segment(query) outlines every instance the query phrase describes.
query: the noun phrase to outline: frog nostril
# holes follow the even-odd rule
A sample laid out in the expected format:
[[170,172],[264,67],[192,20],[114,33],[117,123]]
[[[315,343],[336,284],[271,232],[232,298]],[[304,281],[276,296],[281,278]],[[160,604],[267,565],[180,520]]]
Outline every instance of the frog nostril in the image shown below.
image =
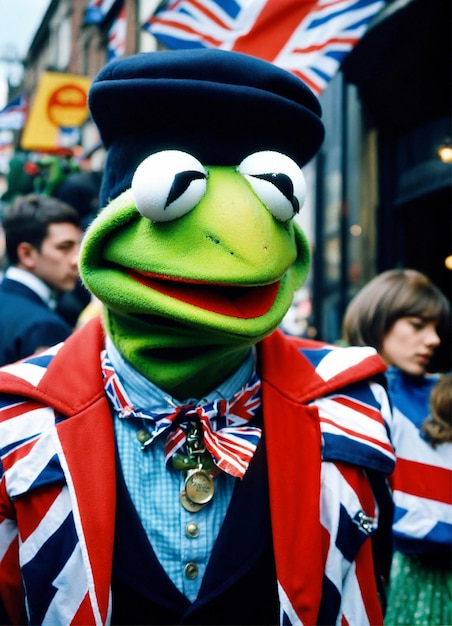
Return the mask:
[[207,239],[208,239],[214,243],[216,244],[220,244],[220,240],[218,238],[211,235],[207,235]]

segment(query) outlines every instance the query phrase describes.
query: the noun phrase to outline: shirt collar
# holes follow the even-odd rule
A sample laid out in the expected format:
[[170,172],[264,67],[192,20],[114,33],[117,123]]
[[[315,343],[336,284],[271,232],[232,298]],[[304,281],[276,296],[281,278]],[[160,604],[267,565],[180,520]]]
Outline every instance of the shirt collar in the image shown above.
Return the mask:
[[15,266],[9,266],[5,273],[5,278],[7,278],[23,284],[29,288],[37,294],[50,308],[54,308],[55,299],[53,297],[53,292],[47,284],[32,273]]
[[[136,407],[144,408],[148,410],[165,412],[169,408],[195,401],[190,398],[180,402],[155,385],[136,370],[123,358],[110,338],[106,338],[106,348],[112,365],[132,404]],[[255,349],[250,349],[248,356],[236,372],[199,402],[199,404],[214,401],[220,399],[229,399],[243,387],[251,377],[255,368]]]

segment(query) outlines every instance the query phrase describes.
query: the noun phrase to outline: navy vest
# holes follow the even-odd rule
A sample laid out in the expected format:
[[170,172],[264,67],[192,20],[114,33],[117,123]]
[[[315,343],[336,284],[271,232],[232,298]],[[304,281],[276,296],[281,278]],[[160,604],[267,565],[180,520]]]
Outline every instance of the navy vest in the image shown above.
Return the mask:
[[209,561],[197,600],[193,604],[175,587],[161,566],[150,544],[126,489],[122,473],[118,470],[116,529],[112,584],[112,624],[135,625],[172,625],[176,624],[217,625],[272,625],[279,623],[279,609],[269,510],[267,472],[263,439],[242,481],[238,481],[232,497],[228,512]]

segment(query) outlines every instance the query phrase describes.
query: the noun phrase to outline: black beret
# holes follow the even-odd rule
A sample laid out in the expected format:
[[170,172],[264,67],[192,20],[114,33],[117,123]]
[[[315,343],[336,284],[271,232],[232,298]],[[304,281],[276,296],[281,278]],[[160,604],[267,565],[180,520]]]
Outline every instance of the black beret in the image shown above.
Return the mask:
[[296,76],[272,64],[248,55],[215,49],[196,49],[142,53],[109,62],[99,73],[91,85],[88,102],[92,118],[99,130],[104,146],[108,150],[100,200],[102,207],[129,187],[136,167],[148,154],[167,149],[178,149],[192,154],[206,165],[237,165],[249,154],[261,150],[276,150],[289,156],[302,166],[314,156],[323,141],[324,131],[320,118],[321,110],[317,99],[307,86]]

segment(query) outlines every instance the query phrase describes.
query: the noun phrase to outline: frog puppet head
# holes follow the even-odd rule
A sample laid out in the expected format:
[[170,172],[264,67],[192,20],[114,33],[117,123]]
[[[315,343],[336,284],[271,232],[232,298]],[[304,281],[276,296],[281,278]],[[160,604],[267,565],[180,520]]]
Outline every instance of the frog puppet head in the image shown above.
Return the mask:
[[309,245],[293,218],[301,209],[305,196],[305,184],[301,168],[314,156],[324,138],[318,101],[301,80],[272,64],[247,55],[217,50],[186,50],[142,53],[107,64],[94,80],[89,95],[90,110],[107,152],[99,206],[104,207],[86,232],[82,246],[80,268],[86,287],[104,303],[104,328],[122,356],[144,376],[177,398],[201,397],[237,369],[251,347],[279,326],[309,268]]

